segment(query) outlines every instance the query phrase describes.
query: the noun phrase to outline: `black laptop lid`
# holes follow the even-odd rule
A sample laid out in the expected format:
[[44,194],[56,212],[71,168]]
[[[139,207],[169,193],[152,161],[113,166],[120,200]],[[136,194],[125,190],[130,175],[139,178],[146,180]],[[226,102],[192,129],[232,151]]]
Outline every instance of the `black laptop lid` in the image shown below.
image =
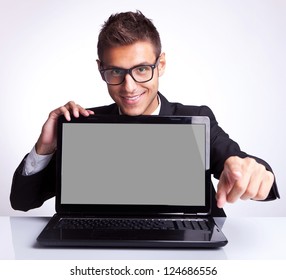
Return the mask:
[[209,121],[208,117],[164,116],[144,116],[132,117],[124,116],[94,115],[96,116],[74,118],[70,121],[66,121],[64,117],[58,119],[57,176],[56,209],[58,213],[66,214],[107,215],[179,214],[210,213],[210,182],[209,159]]

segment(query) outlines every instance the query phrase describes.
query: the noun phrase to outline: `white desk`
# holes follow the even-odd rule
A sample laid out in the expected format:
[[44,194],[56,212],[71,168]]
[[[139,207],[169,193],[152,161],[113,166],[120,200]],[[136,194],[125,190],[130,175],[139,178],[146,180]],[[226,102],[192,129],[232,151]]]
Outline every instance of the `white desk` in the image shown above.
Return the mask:
[[286,260],[286,244],[285,240],[286,224],[286,218],[227,218],[223,226],[223,231],[230,242],[224,247],[219,249],[174,249],[170,250],[162,249],[107,249],[85,248],[40,248],[35,240],[50,218],[34,217],[0,217],[0,259],[26,259],[30,260],[39,259],[45,260],[62,259],[70,260],[74,259],[78,260],[82,259],[105,260],[111,259],[118,260],[130,259],[139,260],[159,259],[185,260],[191,259],[202,260],[222,260],[226,259],[237,260],[249,260],[253,259],[258,260]]

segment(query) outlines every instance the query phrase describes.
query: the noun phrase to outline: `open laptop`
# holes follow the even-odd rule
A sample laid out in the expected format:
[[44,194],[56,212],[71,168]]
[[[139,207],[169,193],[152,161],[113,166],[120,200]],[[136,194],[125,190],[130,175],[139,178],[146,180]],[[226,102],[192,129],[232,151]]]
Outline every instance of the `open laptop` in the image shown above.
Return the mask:
[[157,247],[163,248],[220,247],[227,244],[226,238],[211,216],[210,137],[210,126],[208,117],[186,116],[140,116],[136,117],[120,116],[94,115],[96,116],[74,118],[67,122],[64,117],[59,118],[58,125],[56,212],[37,239],[40,244],[47,246],[81,246],[104,247]]

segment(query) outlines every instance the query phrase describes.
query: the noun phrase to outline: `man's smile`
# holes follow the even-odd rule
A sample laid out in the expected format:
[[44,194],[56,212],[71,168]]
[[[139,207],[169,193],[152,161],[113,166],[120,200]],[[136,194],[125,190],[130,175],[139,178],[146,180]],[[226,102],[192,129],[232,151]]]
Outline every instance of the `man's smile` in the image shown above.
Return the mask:
[[145,93],[146,92],[144,92],[140,94],[130,95],[121,95],[121,97],[123,100],[123,102],[131,105],[134,104],[140,100],[141,98]]

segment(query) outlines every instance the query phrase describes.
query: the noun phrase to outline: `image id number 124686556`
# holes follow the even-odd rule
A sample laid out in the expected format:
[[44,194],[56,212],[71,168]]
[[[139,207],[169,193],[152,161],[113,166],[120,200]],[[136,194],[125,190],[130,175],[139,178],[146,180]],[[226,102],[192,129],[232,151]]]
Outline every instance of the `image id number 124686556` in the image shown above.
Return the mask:
[[209,276],[207,275],[212,275],[214,276],[218,274],[217,268],[215,267],[164,267],[164,275],[171,275],[169,276],[182,275],[204,275]]

